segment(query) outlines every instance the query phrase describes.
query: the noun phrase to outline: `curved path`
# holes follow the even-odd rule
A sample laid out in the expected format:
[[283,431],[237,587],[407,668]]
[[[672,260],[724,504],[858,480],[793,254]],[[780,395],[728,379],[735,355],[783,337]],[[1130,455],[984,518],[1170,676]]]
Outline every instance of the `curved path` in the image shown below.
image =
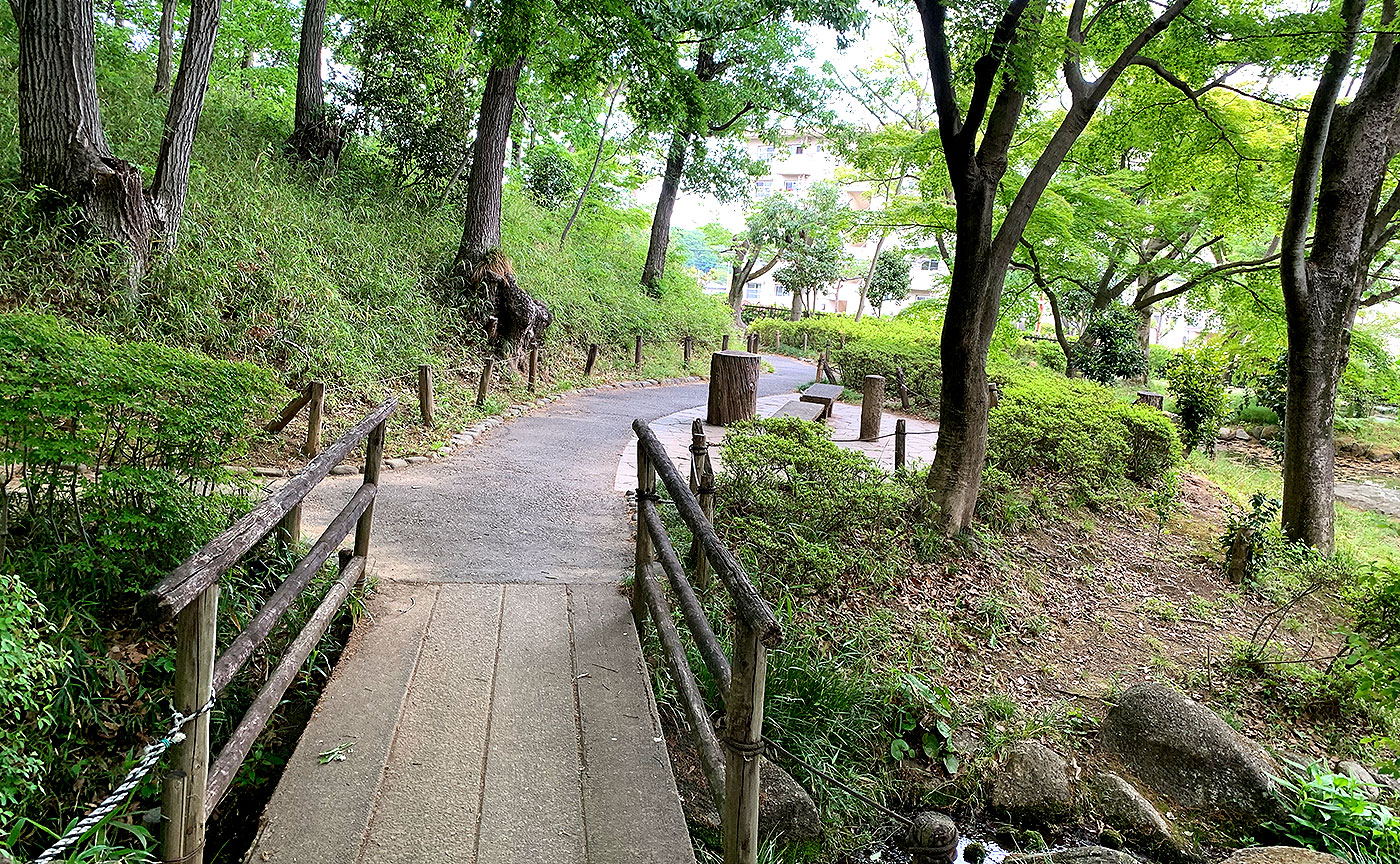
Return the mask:
[[[270,802],[250,862],[512,862],[695,862],[629,607],[616,586],[631,570],[633,540],[624,497],[613,490],[619,457],[632,440],[633,418],[656,419],[704,402],[706,384],[617,389],[573,396],[497,427],[449,459],[384,473],[375,507],[371,567],[380,582]],[[305,504],[308,531],[325,524],[359,483],[358,478],[329,478]],[[812,367],[770,355],[776,373],[761,377],[760,394],[789,392],[812,379]]]

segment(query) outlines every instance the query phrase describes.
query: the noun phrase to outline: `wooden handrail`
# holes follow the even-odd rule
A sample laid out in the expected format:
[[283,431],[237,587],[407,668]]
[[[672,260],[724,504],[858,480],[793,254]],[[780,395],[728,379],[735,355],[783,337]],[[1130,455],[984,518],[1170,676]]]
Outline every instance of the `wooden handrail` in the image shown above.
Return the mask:
[[763,645],[770,648],[782,643],[782,627],[733,554],[722,541],[704,513],[698,500],[645,420],[636,419],[632,426],[638,438],[639,452],[644,453],[668,490],[682,518],[703,545],[710,566],[725,585],[740,620],[757,633]]
[[337,465],[397,408],[397,398],[389,398],[332,445],[310,461],[300,473],[289,479],[285,485],[180,565],[142,598],[139,608],[142,614],[151,620],[167,620],[173,618],[219,578],[221,574],[254,546]]

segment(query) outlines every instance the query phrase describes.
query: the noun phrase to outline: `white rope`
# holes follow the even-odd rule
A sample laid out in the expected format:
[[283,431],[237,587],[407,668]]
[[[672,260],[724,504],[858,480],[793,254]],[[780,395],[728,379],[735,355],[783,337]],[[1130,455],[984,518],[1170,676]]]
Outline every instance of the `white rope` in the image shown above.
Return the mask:
[[31,864],[50,864],[63,856],[64,850],[74,845],[90,830],[99,824],[122,804],[145,776],[153,769],[163,755],[171,746],[184,740],[186,735],[180,730],[191,721],[207,713],[212,709],[214,702],[212,697],[203,707],[187,716],[174,711],[174,721],[167,735],[147,745],[137,763],[127,774],[121,783],[103,800],[83,817],[62,837],[37,857]]

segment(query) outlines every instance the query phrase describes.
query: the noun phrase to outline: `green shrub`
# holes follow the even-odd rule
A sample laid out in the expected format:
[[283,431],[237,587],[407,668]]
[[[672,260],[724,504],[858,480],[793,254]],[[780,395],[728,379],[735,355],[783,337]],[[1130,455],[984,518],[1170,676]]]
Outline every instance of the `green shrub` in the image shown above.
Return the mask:
[[832,444],[826,427],[792,418],[744,421],[729,427],[722,449],[723,470],[718,485],[722,530],[738,542],[739,554],[752,576],[775,580],[787,591],[822,590],[896,578],[910,559],[901,539],[907,532],[907,514],[914,493],[910,487],[893,481],[867,456]]
[[31,788],[38,783],[45,761],[38,751],[45,745],[44,736],[53,732],[54,720],[50,712],[58,677],[67,666],[67,658],[50,643],[53,629],[38,598],[17,576],[0,570],[0,713],[7,719],[0,726],[0,824],[10,825],[18,819],[20,802],[34,794]]
[[1145,373],[1147,361],[1138,342],[1138,314],[1121,304],[1113,304],[1091,323],[1075,347],[1076,363],[1086,378],[1106,385],[1120,378],[1139,376]]
[[1227,395],[1224,382],[1226,359],[1211,347],[1205,346],[1181,352],[1166,371],[1169,391],[1173,397],[1181,417],[1182,436],[1187,452],[1198,447],[1208,449],[1213,447],[1219,427],[1227,415]]
[[1025,349],[1020,356],[1033,360],[1037,365],[1063,374],[1066,370],[1067,363],[1065,354],[1058,341],[1038,339],[1034,340],[1027,339],[1025,343]]
[[1156,485],[1175,464],[1180,445],[1176,431],[1165,415],[1149,407],[1122,403],[1111,390],[1091,382],[1066,380],[1050,373],[1026,372],[996,375],[1005,382],[999,403],[990,415],[987,465],[994,489],[1008,477],[1046,491],[1072,504],[1090,503],[1114,496],[1129,483],[1145,486]]
[[1274,410],[1266,406],[1241,404],[1235,413],[1235,421],[1243,425],[1265,425],[1276,425],[1279,419]]
[[1167,367],[1174,361],[1178,354],[1177,350],[1158,345],[1150,345],[1148,359],[1148,373],[1150,378],[1158,379],[1165,378]]
[[1287,822],[1269,825],[1301,845],[1335,855],[1352,864],[1382,864],[1400,859],[1400,818],[1388,807],[1371,799],[1375,789],[1349,777],[1332,773],[1318,762],[1305,766],[1295,766],[1295,772],[1276,779],[1280,797],[1288,813]]
[[896,399],[897,368],[903,370],[912,405],[927,411],[937,411],[941,386],[941,366],[938,348],[935,344],[906,342],[887,339],[850,340],[845,348],[833,348],[830,359],[840,372],[841,383],[846,387],[860,390],[867,375],[880,375],[886,377],[886,399]]
[[572,196],[577,183],[573,164],[565,154],[555,147],[542,144],[530,150],[525,157],[522,175],[525,186],[536,204],[547,209],[556,209]]

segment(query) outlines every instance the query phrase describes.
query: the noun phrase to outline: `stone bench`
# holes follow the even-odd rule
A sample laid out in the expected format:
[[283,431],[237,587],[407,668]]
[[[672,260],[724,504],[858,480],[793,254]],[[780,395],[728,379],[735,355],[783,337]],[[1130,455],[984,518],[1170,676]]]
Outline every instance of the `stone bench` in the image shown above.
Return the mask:
[[773,414],[771,418],[794,417],[812,422],[819,422],[823,419],[827,409],[826,405],[814,402],[806,402],[799,400],[794,400],[786,403]]
[[834,403],[844,393],[844,388],[839,385],[817,383],[807,388],[800,396],[800,401],[819,404],[823,406],[822,419],[831,417]]

